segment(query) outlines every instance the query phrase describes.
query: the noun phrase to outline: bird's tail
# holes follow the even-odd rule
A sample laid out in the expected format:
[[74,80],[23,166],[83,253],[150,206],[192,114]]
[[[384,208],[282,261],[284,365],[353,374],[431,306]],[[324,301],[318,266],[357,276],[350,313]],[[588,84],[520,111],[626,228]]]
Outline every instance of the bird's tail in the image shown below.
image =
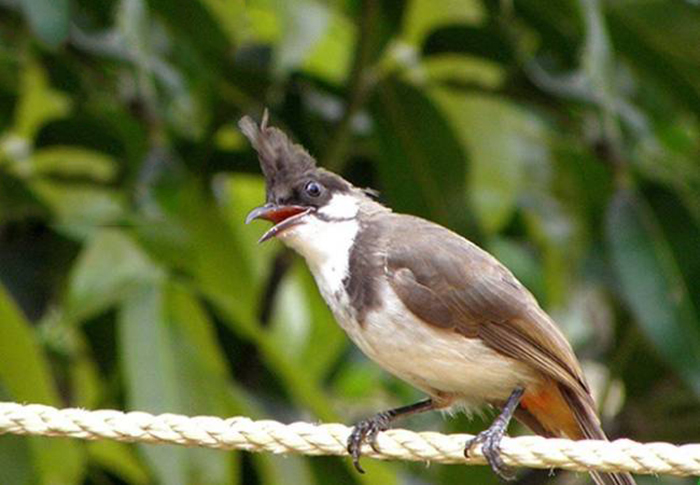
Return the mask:
[[[550,437],[566,437],[572,439],[590,439],[607,440],[593,406],[593,400],[586,394],[578,393],[552,381],[552,384],[534,391],[526,392],[521,401],[521,405],[516,413],[516,417],[538,434]],[[592,471],[591,476],[597,485],[636,485],[633,477],[628,473],[603,473]]]

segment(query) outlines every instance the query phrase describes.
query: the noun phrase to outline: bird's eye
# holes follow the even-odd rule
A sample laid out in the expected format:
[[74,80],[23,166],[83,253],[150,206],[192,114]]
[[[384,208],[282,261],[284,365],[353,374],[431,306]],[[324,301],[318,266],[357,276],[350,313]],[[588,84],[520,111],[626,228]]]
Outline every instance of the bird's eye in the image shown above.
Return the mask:
[[314,181],[309,181],[306,185],[304,190],[307,195],[314,198],[320,196],[322,192],[322,186],[318,183]]

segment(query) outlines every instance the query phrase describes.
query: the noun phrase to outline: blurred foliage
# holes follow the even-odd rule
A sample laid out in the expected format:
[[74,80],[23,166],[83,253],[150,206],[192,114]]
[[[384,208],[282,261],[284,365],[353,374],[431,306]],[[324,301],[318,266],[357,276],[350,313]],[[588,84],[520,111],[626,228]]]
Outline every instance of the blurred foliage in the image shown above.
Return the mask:
[[[334,0],[1,0],[0,13],[0,399],[79,407],[347,422],[417,399],[419,393],[384,373],[353,348],[332,319],[303,263],[275,243],[255,245],[263,227],[242,225],[246,211],[263,201],[263,184],[254,154],[236,129],[238,118],[270,108],[273,121],[310,149],[323,165],[341,172],[357,184],[378,188],[389,206],[443,223],[493,251],[533,290],[571,338],[597,392],[605,424],[610,433],[643,441],[700,442],[700,7],[691,0]],[[346,459],[262,456],[177,448],[0,436],[0,483],[198,483],[497,483],[487,468],[365,462],[368,475],[355,474]],[[415,429],[474,432],[489,420],[444,419],[436,412],[404,423]],[[572,476],[522,473],[528,483],[557,482]]]

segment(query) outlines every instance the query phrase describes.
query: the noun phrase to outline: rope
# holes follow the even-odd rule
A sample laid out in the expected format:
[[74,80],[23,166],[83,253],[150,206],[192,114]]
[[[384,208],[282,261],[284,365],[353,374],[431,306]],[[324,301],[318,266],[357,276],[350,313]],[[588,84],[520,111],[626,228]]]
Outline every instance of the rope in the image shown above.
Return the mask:
[[[272,420],[255,421],[245,417],[220,418],[203,416],[191,417],[173,414],[152,415],[144,412],[124,412],[109,410],[58,409],[42,405],[22,405],[15,403],[0,403],[0,434],[39,435],[57,437],[69,437],[89,440],[110,439],[118,441],[184,445],[227,450],[243,450],[251,452],[294,453],[309,455],[347,455],[345,444],[351,428],[338,424],[314,424],[299,422],[286,425]],[[667,443],[639,443],[625,438],[610,442],[593,440],[577,441],[527,436],[503,439],[501,446],[502,457],[507,465],[537,468],[559,468],[575,471],[630,472],[638,474],[700,475],[700,444],[674,445]],[[445,463],[485,464],[480,447],[475,448],[469,461],[464,458],[463,447],[470,435],[462,434],[447,435],[431,432],[418,433],[400,429],[393,429],[379,434],[377,441],[377,452],[367,445],[363,450],[365,456],[374,458]]]

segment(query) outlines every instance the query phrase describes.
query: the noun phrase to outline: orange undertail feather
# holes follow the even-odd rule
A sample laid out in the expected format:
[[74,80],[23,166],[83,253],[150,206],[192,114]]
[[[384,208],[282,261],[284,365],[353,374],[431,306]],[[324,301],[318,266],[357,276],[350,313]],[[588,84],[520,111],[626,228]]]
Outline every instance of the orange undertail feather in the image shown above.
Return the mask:
[[[598,439],[607,440],[594,409],[590,400],[549,380],[546,385],[526,392],[522,398],[518,409],[515,415],[517,419],[530,428],[536,433],[548,437],[562,437],[576,440],[583,439]],[[591,472],[592,477],[598,485],[634,485],[635,481],[630,474],[626,473],[611,474]]]
[[585,437],[570,407],[560,391],[557,385],[550,381],[549,385],[525,393],[521,400],[520,406],[527,416],[523,416],[520,412],[516,416],[535,432],[548,437],[564,437],[577,440]]

